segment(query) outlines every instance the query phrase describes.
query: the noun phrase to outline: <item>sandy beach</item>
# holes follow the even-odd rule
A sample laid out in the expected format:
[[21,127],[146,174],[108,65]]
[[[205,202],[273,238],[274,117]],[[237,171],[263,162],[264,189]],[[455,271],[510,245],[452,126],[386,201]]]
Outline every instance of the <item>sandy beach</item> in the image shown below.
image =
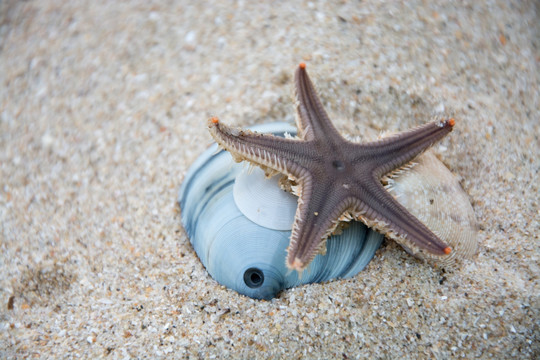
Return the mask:
[[[329,359],[381,358],[438,359],[464,358],[533,359],[540,357],[540,5],[534,1],[469,1],[458,4],[445,1],[416,1],[262,2],[236,1],[197,2],[191,1],[0,1],[0,358],[69,358],[154,359],[158,358]],[[191,163],[213,142],[205,125],[211,115],[239,127],[278,121],[294,123],[293,72],[304,61],[334,124],[342,133],[373,138],[386,131],[397,132],[422,124],[439,115],[456,118],[455,130],[433,150],[460,180],[473,205],[478,223],[478,254],[446,273],[412,257],[393,241],[386,240],[366,269],[354,278],[288,289],[271,301],[252,300],[220,285],[210,277],[196,255],[181,224],[177,192]]]

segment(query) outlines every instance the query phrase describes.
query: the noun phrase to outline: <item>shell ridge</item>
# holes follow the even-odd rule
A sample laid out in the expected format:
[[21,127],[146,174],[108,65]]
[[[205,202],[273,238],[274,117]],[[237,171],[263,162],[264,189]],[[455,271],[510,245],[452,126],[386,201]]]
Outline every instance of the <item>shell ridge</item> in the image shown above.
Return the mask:
[[363,224],[359,222],[355,221],[350,223],[349,227],[355,227],[360,234],[362,239],[360,245],[356,249],[355,253],[351,255],[350,261],[341,273],[340,278],[346,278],[349,273],[354,269],[360,255],[364,250],[366,246],[367,240],[367,234],[370,230]]

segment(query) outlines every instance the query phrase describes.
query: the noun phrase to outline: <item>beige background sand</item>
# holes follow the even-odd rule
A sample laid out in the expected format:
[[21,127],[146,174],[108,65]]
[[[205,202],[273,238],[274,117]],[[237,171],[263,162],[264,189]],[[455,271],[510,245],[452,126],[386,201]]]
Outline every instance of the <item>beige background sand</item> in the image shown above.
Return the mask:
[[[539,214],[540,120],[539,68],[540,56],[539,5],[533,1],[471,1],[457,5],[441,1],[376,2],[372,1],[306,2],[268,2],[256,5],[249,1],[198,3],[186,1],[1,1],[0,9],[0,358],[100,357],[115,358],[189,357],[194,358],[376,358],[538,358],[540,354]],[[358,135],[403,130],[428,121],[432,115],[451,115],[457,119],[456,130],[435,149],[449,167],[462,177],[462,186],[469,193],[480,224],[479,254],[456,271],[444,274],[410,257],[392,241],[384,244],[366,270],[353,279],[292,289],[270,302],[250,300],[220,286],[209,277],[193,251],[180,224],[176,193],[190,164],[211,142],[204,123],[212,114],[231,124],[246,126],[267,121],[293,121],[292,74],[299,61],[305,61],[333,121],[341,131]]]

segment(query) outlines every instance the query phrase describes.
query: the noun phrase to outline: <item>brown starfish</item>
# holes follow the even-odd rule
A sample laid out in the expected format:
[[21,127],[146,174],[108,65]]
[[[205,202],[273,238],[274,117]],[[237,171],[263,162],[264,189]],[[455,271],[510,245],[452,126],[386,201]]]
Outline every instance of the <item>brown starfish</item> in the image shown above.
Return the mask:
[[432,122],[402,133],[365,144],[354,143],[343,138],[334,127],[325,111],[307,74],[305,64],[301,63],[295,74],[297,105],[297,122],[299,139],[289,139],[242,130],[229,128],[214,117],[208,120],[209,129],[216,142],[231,153],[236,161],[246,160],[263,168],[269,176],[279,172],[287,176],[295,193],[299,196],[286,262],[288,268],[303,271],[318,253],[326,251],[326,239],[334,232],[341,221],[357,219],[396,240],[414,252],[424,252],[424,256],[434,258],[449,255],[452,249],[394,199],[381,184],[381,177],[404,166],[450,132],[455,124],[453,119]]

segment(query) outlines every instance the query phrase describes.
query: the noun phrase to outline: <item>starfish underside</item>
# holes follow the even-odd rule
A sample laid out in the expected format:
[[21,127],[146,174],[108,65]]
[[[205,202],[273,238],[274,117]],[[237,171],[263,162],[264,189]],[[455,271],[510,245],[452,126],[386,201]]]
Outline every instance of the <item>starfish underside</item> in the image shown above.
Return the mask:
[[450,247],[394,199],[380,182],[382,177],[408,164],[416,157],[453,130],[454,119],[434,121],[405,132],[376,141],[362,144],[349,141],[342,137],[332,124],[319,99],[305,68],[305,64],[300,64],[295,74],[298,138],[294,139],[277,137],[272,135],[231,128],[223,124],[215,117],[208,120],[209,130],[217,143],[230,152],[237,161],[246,160],[262,168],[269,175],[281,173],[287,176],[295,193],[299,198],[286,261],[287,268],[303,271],[318,253],[324,253],[327,238],[333,233],[341,222],[356,219],[394,239],[414,253],[422,252],[425,258],[437,258],[447,256],[451,251]]

